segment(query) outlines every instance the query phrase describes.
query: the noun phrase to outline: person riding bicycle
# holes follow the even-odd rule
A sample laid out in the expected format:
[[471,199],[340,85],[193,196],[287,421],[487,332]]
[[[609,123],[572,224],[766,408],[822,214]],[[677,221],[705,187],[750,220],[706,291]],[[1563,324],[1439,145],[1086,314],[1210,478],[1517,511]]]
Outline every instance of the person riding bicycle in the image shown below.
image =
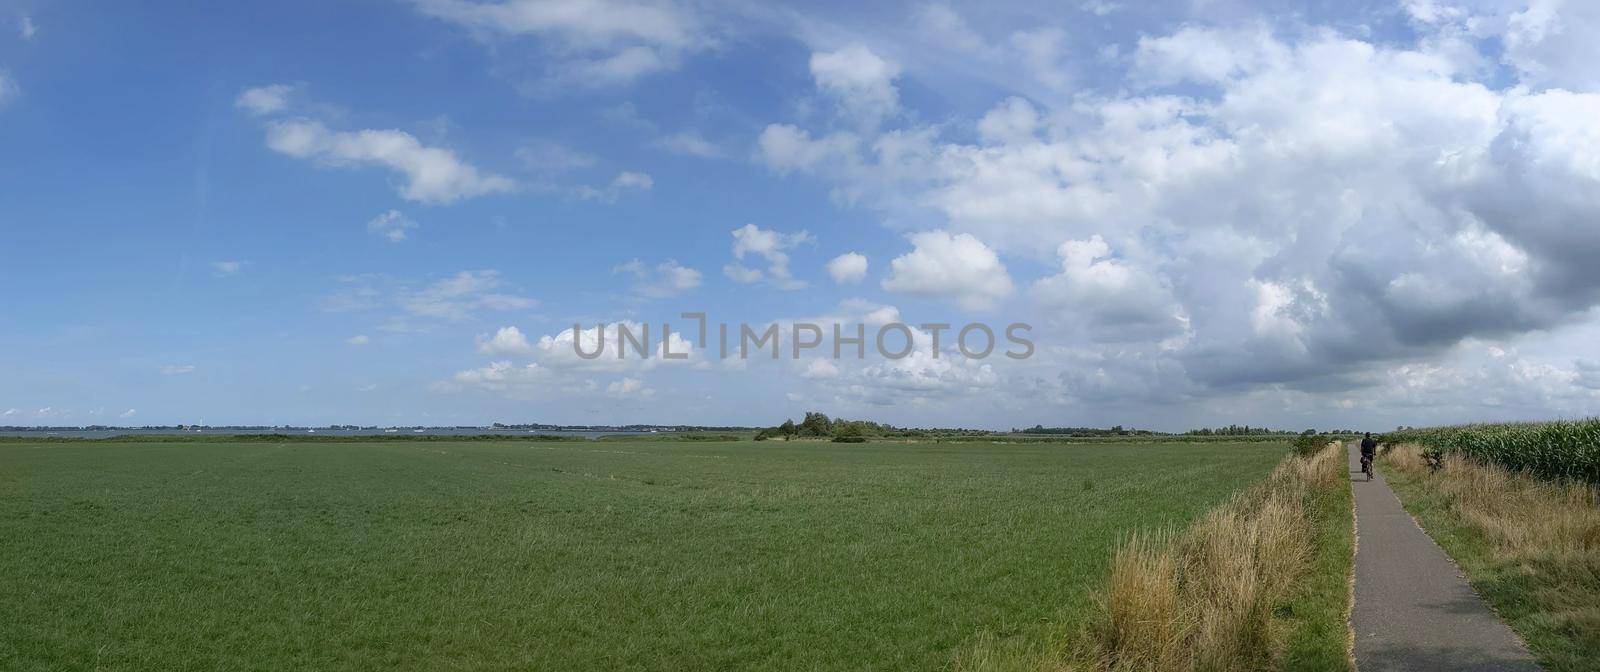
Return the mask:
[[1372,465],[1378,445],[1377,441],[1373,439],[1371,433],[1366,432],[1360,446],[1362,471],[1366,473],[1368,481],[1372,479]]

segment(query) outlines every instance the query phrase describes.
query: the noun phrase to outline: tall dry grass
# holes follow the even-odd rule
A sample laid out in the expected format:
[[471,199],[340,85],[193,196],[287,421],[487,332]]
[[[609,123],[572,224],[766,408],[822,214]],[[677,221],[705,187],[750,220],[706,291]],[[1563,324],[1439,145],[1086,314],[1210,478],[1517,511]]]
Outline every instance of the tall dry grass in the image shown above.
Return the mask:
[[1594,669],[1594,660],[1600,660],[1600,489],[1575,480],[1549,481],[1456,454],[1446,455],[1437,473],[1430,473],[1419,445],[1401,444],[1380,457],[1380,466],[1397,471],[1390,483],[1415,483],[1414,488],[1397,488],[1425,525],[1451,551],[1476,586],[1525,639],[1549,670]]
[[[1593,563],[1600,577],[1600,490],[1579,482],[1542,480],[1492,464],[1481,463],[1457,454],[1446,455],[1438,472],[1430,476],[1429,484],[1447,500],[1451,511],[1493,545],[1498,556],[1504,559],[1541,560],[1581,560]],[[1381,460],[1390,467],[1424,475],[1429,470],[1417,445],[1400,445],[1386,452]]]
[[1261,669],[1270,665],[1273,652],[1273,612],[1294,590],[1305,573],[1313,542],[1308,513],[1309,495],[1347,486],[1343,449],[1333,445],[1310,458],[1289,457],[1263,483],[1248,489],[1208,514],[1188,530],[1171,538],[1137,537],[1128,541],[1116,555],[1103,597],[1104,619],[1091,636],[1093,651],[1090,667],[1111,671],[1228,670]]

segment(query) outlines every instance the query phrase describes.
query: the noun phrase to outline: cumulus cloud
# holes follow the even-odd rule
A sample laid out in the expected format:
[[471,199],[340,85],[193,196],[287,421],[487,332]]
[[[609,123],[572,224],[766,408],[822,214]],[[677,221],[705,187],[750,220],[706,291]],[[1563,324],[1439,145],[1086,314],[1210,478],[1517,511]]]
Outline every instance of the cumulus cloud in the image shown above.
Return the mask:
[[1126,260],[1114,257],[1111,248],[1099,234],[1087,240],[1065,242],[1058,249],[1062,272],[1036,281],[1031,290],[1053,318],[1075,324],[1085,325],[1095,339],[1164,339],[1181,330],[1187,321],[1171,293],[1154,274]]
[[354,346],[364,346],[370,344],[370,338],[365,335],[356,335],[349,338],[345,341],[347,345]]
[[512,191],[516,184],[508,178],[483,171],[463,161],[451,150],[427,146],[410,134],[399,130],[363,130],[351,132],[330,130],[319,121],[304,119],[270,121],[267,126],[267,146],[274,151],[295,158],[309,160],[328,167],[380,166],[399,174],[404,179],[398,193],[407,200],[430,204],[451,203],[462,199]]
[[391,243],[399,243],[407,239],[407,231],[417,229],[419,225],[396,210],[391,210],[379,215],[368,222],[366,228],[369,233],[383,238]]
[[625,377],[609,384],[606,389],[606,395],[616,398],[647,398],[654,395],[655,390],[646,386],[639,378]]
[[[1592,91],[1600,87],[1600,73],[1596,73],[1593,63],[1600,62],[1600,46],[1592,37],[1600,31],[1600,7],[1592,2],[1561,0],[1530,0],[1522,10],[1509,15],[1502,38],[1504,46],[1504,60],[1521,71],[1526,82],[1545,87]],[[1457,13],[1448,18],[1470,26],[1474,18],[1469,12],[1452,7]]]
[[990,308],[1013,292],[1012,280],[994,250],[970,234],[962,233],[953,235],[945,231],[929,231],[909,236],[914,249],[890,262],[889,276],[880,283],[885,290],[916,296],[949,300],[967,309],[980,310]]
[[273,84],[247,89],[240,93],[235,100],[235,106],[245,110],[252,115],[259,116],[274,114],[287,108],[289,96],[293,90],[292,86],[281,84]]
[[813,53],[810,59],[810,70],[818,90],[833,97],[838,103],[841,113],[864,125],[875,126],[885,118],[894,113],[898,106],[898,92],[893,82],[899,71],[898,67],[882,58],[863,45],[856,44],[833,51]]
[[789,124],[771,124],[764,129],[758,140],[757,158],[769,168],[781,174],[797,171],[804,172],[812,170],[830,159],[852,155],[855,150],[856,141],[853,135],[846,133],[835,134],[821,139],[812,139],[809,132]]
[[[792,277],[789,267],[788,250],[813,240],[808,232],[785,233],[772,230],[762,229],[753,224],[748,224],[731,232],[735,241],[732,250],[735,261],[724,267],[724,272],[729,278],[741,283],[767,282],[780,289],[791,290],[804,288],[808,284]],[[767,263],[764,269],[744,266],[747,255],[761,258]]]
[[868,259],[863,255],[853,252],[847,252],[836,257],[827,264],[827,271],[832,279],[839,284],[851,284],[858,283],[865,278],[868,268]]
[[548,381],[547,372],[535,362],[519,366],[509,361],[494,361],[482,367],[457,372],[448,381],[441,381],[433,386],[436,391],[453,392],[463,390],[479,390],[500,393],[514,393],[519,396],[539,391]]
[[[540,363],[552,369],[570,371],[643,371],[666,365],[691,364],[701,360],[702,355],[676,330],[664,342],[661,324],[649,325],[628,320],[622,320],[584,329],[565,329],[555,334],[541,336],[535,345],[534,355]],[[635,345],[645,346],[643,356]],[[579,354],[579,348],[584,355],[598,355],[587,358]]]
[[700,271],[680,265],[674,260],[668,260],[650,267],[636,258],[615,267],[612,273],[630,275],[635,278],[633,289],[639,295],[652,298],[665,298],[679,295],[700,286],[703,277]]
[[[889,291],[950,298],[971,308],[995,304],[1012,290],[1005,273],[970,273],[973,267],[1005,268],[1012,259],[1060,264],[1057,270],[1030,283],[1031,308],[1057,324],[1066,347],[1083,349],[1059,365],[1105,370],[1107,378],[1080,372],[1039,382],[1062,398],[1118,402],[1175,389],[1191,394],[1312,394],[1370,384],[1362,377],[1398,362],[1430,361],[1473,339],[1510,339],[1583,320],[1600,302],[1600,274],[1591,262],[1600,251],[1592,223],[1600,220],[1600,139],[1591,120],[1600,117],[1600,98],[1574,50],[1595,48],[1540,28],[1588,25],[1591,8],[1540,2],[1498,18],[1480,3],[1408,3],[1419,33],[1414,44],[1379,42],[1326,29],[1280,33],[1270,26],[1224,27],[1198,23],[1140,39],[1120,87],[1082,92],[1065,101],[1001,99],[971,127],[917,124],[849,136],[782,124],[768,125],[758,139],[758,159],[775,173],[809,172],[829,181],[840,204],[870,208],[890,223],[937,220],[943,229],[891,264],[882,286]],[[1506,87],[1467,48],[1513,29],[1548,53],[1510,43],[1504,55],[1524,85]],[[1139,364],[1119,373],[1105,357]]]
[[119,414],[119,418],[125,419],[134,418],[137,414],[137,410],[130,408]]
[[480,354],[496,355],[523,356],[530,355],[534,352],[534,348],[518,328],[514,326],[507,326],[499,329],[493,336],[481,335],[477,336],[477,349]]

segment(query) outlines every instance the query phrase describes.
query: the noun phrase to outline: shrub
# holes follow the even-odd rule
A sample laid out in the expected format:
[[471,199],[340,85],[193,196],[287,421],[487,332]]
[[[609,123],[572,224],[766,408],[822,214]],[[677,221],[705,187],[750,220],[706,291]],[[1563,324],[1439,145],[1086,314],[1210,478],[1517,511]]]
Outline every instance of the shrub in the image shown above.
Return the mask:
[[831,442],[838,443],[863,443],[867,441],[866,437],[860,436],[839,436],[833,438]]
[[1295,438],[1292,444],[1295,454],[1301,457],[1310,457],[1316,454],[1329,443],[1333,440],[1330,436],[1318,434],[1313,430],[1307,430]]

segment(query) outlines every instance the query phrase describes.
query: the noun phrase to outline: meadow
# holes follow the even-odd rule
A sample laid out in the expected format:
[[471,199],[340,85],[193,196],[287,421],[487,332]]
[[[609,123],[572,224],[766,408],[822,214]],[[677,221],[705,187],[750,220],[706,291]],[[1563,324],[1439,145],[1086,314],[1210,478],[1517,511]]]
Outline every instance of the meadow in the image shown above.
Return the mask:
[[1082,625],[1118,551],[1135,532],[1182,528],[1267,474],[1286,454],[1285,443],[1154,441],[1068,444],[587,441],[583,442],[11,442],[0,448],[0,669],[741,669],[935,669],[949,667],[977,643],[1045,636]]

